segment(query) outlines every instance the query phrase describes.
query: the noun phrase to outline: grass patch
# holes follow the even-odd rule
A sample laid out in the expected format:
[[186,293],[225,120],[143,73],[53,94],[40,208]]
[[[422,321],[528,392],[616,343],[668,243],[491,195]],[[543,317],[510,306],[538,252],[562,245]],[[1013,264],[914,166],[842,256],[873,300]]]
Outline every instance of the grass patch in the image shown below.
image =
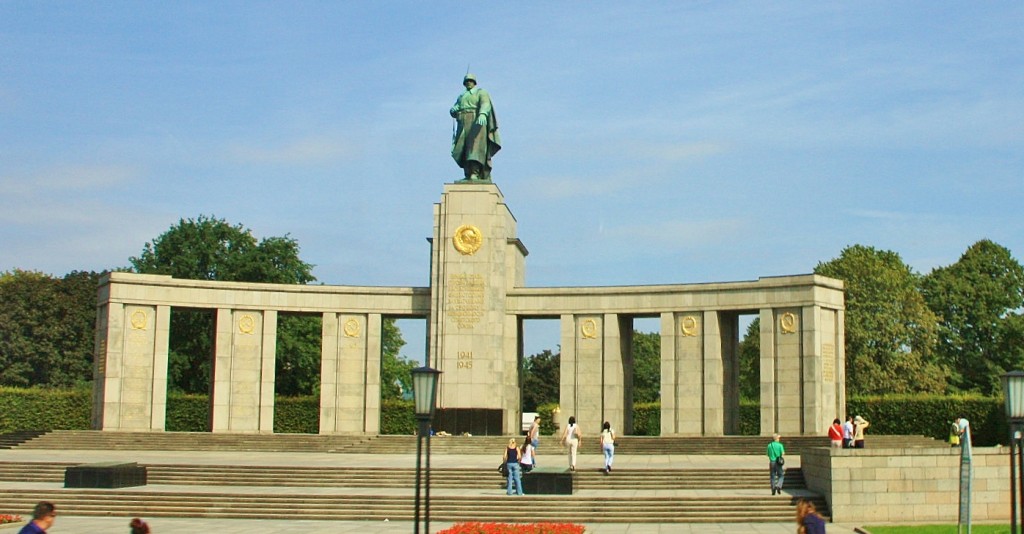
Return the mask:
[[[872,534],[957,534],[957,525],[927,525],[905,526],[865,526],[864,528]],[[977,525],[971,524],[971,530],[972,534],[1009,534],[1010,530],[1008,525]]]

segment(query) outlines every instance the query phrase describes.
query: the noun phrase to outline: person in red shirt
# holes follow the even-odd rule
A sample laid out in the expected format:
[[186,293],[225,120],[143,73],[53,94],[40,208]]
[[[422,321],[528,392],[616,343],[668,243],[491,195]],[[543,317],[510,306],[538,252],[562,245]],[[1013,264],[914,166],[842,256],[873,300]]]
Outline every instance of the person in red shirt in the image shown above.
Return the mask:
[[843,432],[840,420],[837,417],[833,422],[828,431],[828,434],[832,448],[842,448],[843,444]]

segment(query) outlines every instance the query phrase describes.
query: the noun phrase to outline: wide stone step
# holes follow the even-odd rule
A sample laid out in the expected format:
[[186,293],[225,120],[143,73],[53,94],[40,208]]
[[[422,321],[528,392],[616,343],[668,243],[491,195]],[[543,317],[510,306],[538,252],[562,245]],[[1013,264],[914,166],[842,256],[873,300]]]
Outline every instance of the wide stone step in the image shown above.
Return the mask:
[[[414,485],[415,470],[411,468],[389,468],[273,466],[139,464],[147,468],[148,483],[156,485],[306,487],[408,488]],[[767,471],[759,469],[619,469],[610,476],[598,471],[577,471],[573,477],[576,489],[760,489],[766,485]],[[431,470],[431,486],[437,488],[468,488],[480,489],[504,487],[505,480],[496,470],[435,468]],[[63,482],[65,468],[79,464],[67,462],[0,462],[0,480],[14,481]],[[805,483],[801,469],[787,469],[785,484],[786,489],[805,488]]]
[[[403,496],[363,496],[308,494],[294,495],[237,493],[166,492],[106,490],[19,490],[0,490],[0,502],[13,509],[29,509],[40,500],[50,500],[66,515],[98,516],[201,517],[268,519],[378,520],[412,520],[414,498]],[[754,497],[634,497],[525,496],[517,497],[471,495],[467,496],[434,496],[431,500],[431,518],[437,521],[550,521],[639,523],[706,522],[787,522],[793,519],[793,502],[791,498],[774,496]]]
[[[211,450],[265,451],[270,452],[319,452],[385,454],[409,454],[416,450],[416,436],[352,436],[297,434],[234,434],[158,432],[64,431],[52,431],[36,437],[20,437],[14,446],[27,449],[202,451]],[[617,441],[616,454],[655,455],[677,454],[694,455],[763,455],[769,438],[760,436],[691,437],[660,437],[622,436]],[[431,438],[431,454],[480,454],[501,451],[511,436],[450,436]],[[942,442],[922,436],[878,436],[868,437],[869,447],[935,447]],[[797,455],[808,448],[829,446],[825,436],[796,436],[783,439],[788,454]],[[561,450],[554,436],[542,436],[540,452]],[[581,453],[600,454],[600,447],[596,439],[585,440]]]

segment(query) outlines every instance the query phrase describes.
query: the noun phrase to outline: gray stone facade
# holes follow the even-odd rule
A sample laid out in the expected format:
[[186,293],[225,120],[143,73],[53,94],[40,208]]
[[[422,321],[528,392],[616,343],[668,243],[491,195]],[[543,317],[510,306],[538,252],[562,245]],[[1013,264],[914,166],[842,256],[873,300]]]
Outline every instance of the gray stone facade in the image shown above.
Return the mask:
[[845,406],[844,302],[842,282],[815,275],[771,277],[745,282],[643,286],[531,288],[525,286],[526,248],[516,235],[516,221],[496,184],[446,184],[441,201],[435,207],[431,244],[430,287],[307,286],[178,280],[163,276],[109,273],[100,285],[93,423],[98,430],[164,430],[170,315],[176,307],[215,310],[216,324],[212,409],[213,432],[273,432],[273,418],[276,326],[278,313],[313,313],[322,315],[322,356],[320,434],[379,432],[381,323],[385,317],[419,317],[427,320],[429,364],[442,371],[438,403],[443,409],[488,409],[501,411],[503,433],[516,433],[520,423],[519,361],[522,357],[522,322],[531,318],[557,318],[561,325],[561,417],[576,416],[583,428],[595,433],[604,420],[627,432],[631,429],[631,339],[633,318],[660,318],[662,430],[663,435],[715,436],[738,433],[739,377],[737,358],[740,316],[754,314],[760,318],[761,433],[822,434]]

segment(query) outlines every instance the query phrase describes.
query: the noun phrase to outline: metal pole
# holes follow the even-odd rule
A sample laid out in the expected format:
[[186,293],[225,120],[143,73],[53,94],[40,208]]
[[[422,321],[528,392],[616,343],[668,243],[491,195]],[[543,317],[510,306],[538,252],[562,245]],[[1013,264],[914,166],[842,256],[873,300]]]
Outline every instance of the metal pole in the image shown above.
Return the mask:
[[1016,532],[1020,532],[1020,528],[1024,526],[1024,437],[1022,437],[1019,429],[1015,433],[1017,449],[1018,463],[1017,477],[1018,485],[1017,498],[1019,499],[1018,518],[1019,522],[1014,528]]
[[416,473],[415,491],[414,520],[414,533],[419,534],[420,520],[420,497],[421,475],[422,437],[422,421],[420,425],[420,430],[417,435]]
[[1010,490],[1011,494],[1010,499],[1011,515],[1010,534],[1018,534],[1017,527],[1017,520],[1016,475],[1015,452],[1017,445],[1017,441],[1014,434],[1013,426],[1011,423],[1009,444],[1010,460]]
[[430,532],[429,524],[430,522],[430,474],[431,470],[430,466],[431,450],[431,441],[429,420],[427,422],[426,427],[426,461],[425,484],[425,496],[424,533],[429,534]]

